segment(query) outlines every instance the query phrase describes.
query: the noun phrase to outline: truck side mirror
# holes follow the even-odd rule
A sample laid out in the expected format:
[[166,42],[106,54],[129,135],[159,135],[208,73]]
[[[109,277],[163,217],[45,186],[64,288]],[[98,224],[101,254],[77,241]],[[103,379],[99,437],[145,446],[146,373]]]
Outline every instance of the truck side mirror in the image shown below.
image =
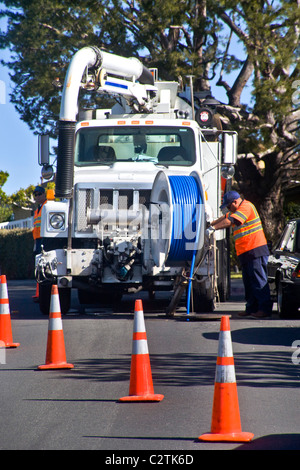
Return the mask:
[[237,157],[237,133],[233,132],[225,132],[223,135],[223,161],[222,163],[226,164],[230,164],[234,165],[236,163]]
[[50,159],[49,144],[49,135],[39,135],[38,138],[38,162],[40,166],[50,165],[49,164]]

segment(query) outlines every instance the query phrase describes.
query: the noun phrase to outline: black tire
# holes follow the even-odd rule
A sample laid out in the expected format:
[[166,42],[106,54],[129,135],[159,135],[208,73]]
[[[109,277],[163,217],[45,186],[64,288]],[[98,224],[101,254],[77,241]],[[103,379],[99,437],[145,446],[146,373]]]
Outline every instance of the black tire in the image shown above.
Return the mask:
[[277,307],[278,313],[281,318],[294,318],[297,316],[298,312],[298,306],[294,303],[291,300],[286,293],[283,285],[281,281],[279,280],[277,287]]
[[64,315],[69,311],[71,303],[71,288],[60,288],[58,289],[59,293],[60,303],[61,310],[61,314]]
[[[39,284],[39,305],[41,313],[49,316],[51,297],[51,292],[52,284],[49,282]],[[71,302],[71,288],[59,288],[59,294],[61,314],[64,315],[69,311]]]
[[218,284],[219,301],[224,302],[229,299],[229,281],[228,260],[227,243],[227,239],[217,242],[217,264]]
[[215,307],[214,298],[213,288],[211,285],[208,290],[202,285],[204,284],[193,281],[192,296],[193,308],[195,313],[209,313],[213,312]]

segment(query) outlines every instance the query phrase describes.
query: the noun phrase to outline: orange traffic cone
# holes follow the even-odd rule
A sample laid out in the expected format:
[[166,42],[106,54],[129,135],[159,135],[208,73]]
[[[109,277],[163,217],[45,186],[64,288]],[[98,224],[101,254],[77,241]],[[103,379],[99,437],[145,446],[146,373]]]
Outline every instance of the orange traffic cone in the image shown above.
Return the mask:
[[52,287],[50,305],[48,332],[47,348],[46,353],[46,360],[44,365],[37,366],[39,370],[56,369],[69,369],[75,366],[66,362],[66,358],[64,338],[62,324],[58,289],[57,285],[53,285]]
[[36,291],[34,296],[32,296],[32,298],[34,302],[38,302],[39,300],[39,284],[37,281],[36,286]]
[[242,432],[241,427],[235,372],[230,330],[229,317],[224,315],[221,319],[218,354],[216,369],[215,386],[214,393],[211,432],[200,436],[198,440],[207,441],[240,442],[249,442],[253,437],[253,433]]
[[6,348],[13,348],[18,347],[21,343],[13,343],[12,333],[9,302],[6,278],[6,276],[1,274],[0,279],[0,342],[3,342]]
[[145,326],[142,302],[141,300],[136,300],[135,304],[132,351],[131,368],[130,378],[129,395],[119,399],[120,402],[161,401],[164,397],[164,395],[154,393],[151,369]]

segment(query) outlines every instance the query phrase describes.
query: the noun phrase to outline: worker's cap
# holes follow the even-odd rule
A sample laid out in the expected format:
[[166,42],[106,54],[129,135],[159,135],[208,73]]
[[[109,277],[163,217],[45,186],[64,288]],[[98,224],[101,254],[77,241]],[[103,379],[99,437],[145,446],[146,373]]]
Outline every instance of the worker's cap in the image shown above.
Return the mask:
[[41,186],[36,186],[33,192],[33,194],[38,193],[42,194],[45,193],[45,189]]
[[222,206],[221,204],[220,209],[223,209],[233,202],[235,200],[240,198],[240,194],[236,191],[228,191],[228,192],[224,194]]

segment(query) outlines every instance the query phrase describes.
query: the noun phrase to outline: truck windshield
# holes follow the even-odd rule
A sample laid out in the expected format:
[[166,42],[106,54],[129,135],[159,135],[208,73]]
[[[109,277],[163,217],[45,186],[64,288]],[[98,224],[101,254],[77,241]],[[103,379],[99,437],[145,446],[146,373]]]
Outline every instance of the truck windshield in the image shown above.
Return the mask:
[[75,163],[77,166],[104,165],[110,165],[116,162],[150,162],[167,166],[190,166],[194,164],[195,160],[195,142],[194,133],[192,129],[185,127],[175,127],[157,126],[153,127],[149,126],[92,127],[81,128],[77,133],[75,152]]

